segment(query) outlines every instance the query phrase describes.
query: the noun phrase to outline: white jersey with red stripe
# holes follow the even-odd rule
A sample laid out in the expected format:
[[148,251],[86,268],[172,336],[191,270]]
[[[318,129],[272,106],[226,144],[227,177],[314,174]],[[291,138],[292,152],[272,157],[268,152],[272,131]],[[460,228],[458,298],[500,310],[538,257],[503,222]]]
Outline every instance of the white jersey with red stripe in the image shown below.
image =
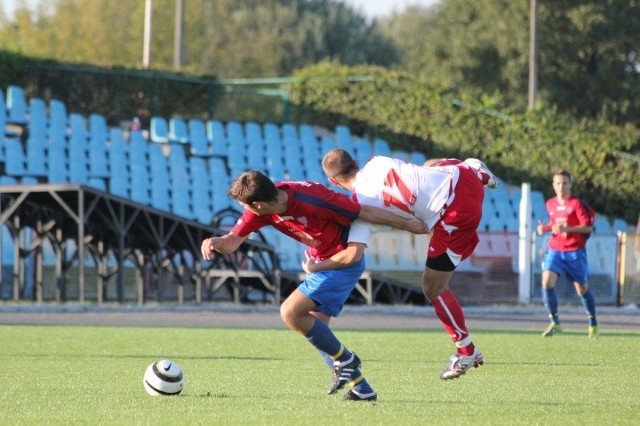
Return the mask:
[[[453,199],[455,186],[459,176],[459,170],[457,166],[451,165],[424,167],[404,162],[400,160],[382,156],[375,156],[357,173],[355,181],[354,195],[360,204],[375,206],[387,209],[396,214],[407,217],[411,215],[420,219],[431,229],[439,220],[444,209]],[[349,241],[365,243],[369,243],[369,225],[356,220],[352,225]]]

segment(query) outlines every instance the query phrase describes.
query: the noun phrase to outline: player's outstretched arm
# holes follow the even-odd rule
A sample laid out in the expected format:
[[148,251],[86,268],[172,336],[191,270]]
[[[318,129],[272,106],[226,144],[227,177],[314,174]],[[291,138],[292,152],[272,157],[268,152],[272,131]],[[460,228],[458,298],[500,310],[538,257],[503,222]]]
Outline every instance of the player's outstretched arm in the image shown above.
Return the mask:
[[413,216],[400,216],[388,210],[381,208],[362,204],[359,218],[367,222],[382,225],[388,225],[397,228],[409,231],[415,234],[424,234],[429,232],[429,230],[423,222]]
[[302,263],[302,268],[306,273],[310,273],[328,270],[333,270],[347,267],[359,262],[364,254],[365,245],[360,243],[349,243],[345,249],[322,261],[315,263],[305,250],[305,255],[306,259]]
[[220,237],[212,237],[204,240],[201,245],[201,251],[202,257],[206,260],[211,260],[214,256],[215,252],[218,252],[222,254],[228,254],[234,252],[244,241],[248,237],[240,237],[230,232],[230,233]]

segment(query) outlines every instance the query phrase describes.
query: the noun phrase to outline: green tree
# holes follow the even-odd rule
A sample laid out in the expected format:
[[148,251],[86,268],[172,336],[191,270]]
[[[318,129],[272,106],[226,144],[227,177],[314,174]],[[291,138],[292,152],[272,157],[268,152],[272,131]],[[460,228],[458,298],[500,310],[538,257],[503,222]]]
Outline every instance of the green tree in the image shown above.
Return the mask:
[[[295,69],[325,59],[334,59],[346,64],[371,64],[389,66],[399,61],[398,49],[375,25],[341,1],[334,0],[185,0],[184,71],[204,75],[214,75],[228,78],[282,76],[291,74]],[[52,0],[38,10],[32,11],[22,4],[13,20],[0,16],[0,41],[4,48],[26,55],[63,61],[108,66],[140,67],[143,47],[144,2],[137,0]],[[175,0],[153,0],[151,58],[152,68],[167,70],[173,66]]]
[[[464,92],[477,97],[487,93],[502,97],[502,110],[522,111],[526,108],[528,96],[529,39],[529,1],[493,0],[441,0],[435,8],[426,10],[411,9],[382,21],[381,28],[405,52],[401,67],[455,92]],[[640,42],[640,2],[625,0],[538,0],[539,90],[540,105],[555,105],[561,110],[580,116],[594,117],[603,116],[614,122],[639,122],[640,102],[640,85],[638,61],[638,46]],[[412,32],[420,36],[411,38]]]

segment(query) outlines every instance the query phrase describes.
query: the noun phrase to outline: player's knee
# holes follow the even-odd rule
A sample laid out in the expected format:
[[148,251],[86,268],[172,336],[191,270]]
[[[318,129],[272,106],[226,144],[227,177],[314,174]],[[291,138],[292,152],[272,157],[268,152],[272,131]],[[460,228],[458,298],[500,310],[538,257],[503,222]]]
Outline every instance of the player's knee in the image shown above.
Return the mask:
[[589,288],[587,284],[577,284],[576,282],[575,287],[575,288],[577,295],[581,297],[585,295],[587,292]]
[[285,302],[280,307],[280,315],[283,322],[289,326],[294,323],[295,319],[295,313],[294,311],[289,304]]

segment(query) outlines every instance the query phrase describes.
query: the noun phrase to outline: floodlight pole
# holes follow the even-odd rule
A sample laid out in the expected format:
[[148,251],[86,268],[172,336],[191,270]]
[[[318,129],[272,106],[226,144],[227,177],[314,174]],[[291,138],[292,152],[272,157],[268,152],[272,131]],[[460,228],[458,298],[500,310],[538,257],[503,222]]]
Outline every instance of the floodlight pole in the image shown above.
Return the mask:
[[143,53],[143,68],[145,69],[149,68],[151,52],[150,53],[151,31],[151,18],[152,4],[152,0],[145,0],[144,28]]
[[530,110],[534,109],[537,97],[538,81],[538,57],[537,34],[537,0],[530,0],[530,36],[529,59],[529,74],[528,97],[528,109]]
[[183,45],[184,23],[184,0],[176,0],[175,17],[174,42],[174,69],[179,70],[183,67]]

